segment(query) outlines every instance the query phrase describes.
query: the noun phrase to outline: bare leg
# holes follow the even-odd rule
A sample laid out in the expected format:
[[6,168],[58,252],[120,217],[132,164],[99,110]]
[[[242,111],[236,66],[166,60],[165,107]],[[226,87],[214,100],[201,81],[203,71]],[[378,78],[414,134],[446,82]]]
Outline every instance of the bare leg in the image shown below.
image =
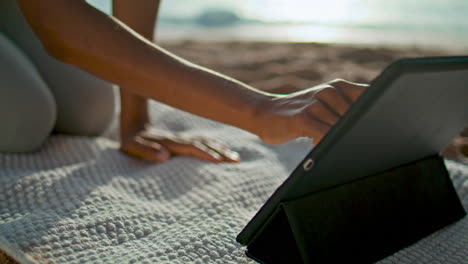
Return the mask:
[[0,20],[1,30],[21,48],[33,62],[55,98],[57,107],[57,118],[55,129],[58,132],[83,135],[97,135],[103,132],[108,126],[113,119],[115,108],[115,99],[113,85],[81,70],[76,67],[60,62],[47,54],[42,45],[30,28],[23,16],[15,0],[2,0],[0,3]]
[[8,39],[0,32],[0,131],[0,152],[25,152],[34,150],[42,144],[52,130],[55,123],[56,113],[54,98],[34,66],[26,56]]

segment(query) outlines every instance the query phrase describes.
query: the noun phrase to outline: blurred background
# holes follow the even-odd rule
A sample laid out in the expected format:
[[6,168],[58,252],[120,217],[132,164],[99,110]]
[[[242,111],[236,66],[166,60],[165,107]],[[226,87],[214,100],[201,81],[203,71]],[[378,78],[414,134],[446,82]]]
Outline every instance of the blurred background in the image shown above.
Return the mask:
[[[413,45],[435,47],[443,45],[461,48],[467,47],[468,39],[468,1],[464,0],[328,0],[239,0],[233,1],[211,0],[188,0],[166,1],[162,0],[157,37],[160,41],[175,40],[235,40],[312,42],[367,44]],[[94,0],[89,2],[110,14],[111,0]]]
[[[233,1],[211,0],[161,0],[156,36],[157,44],[182,57],[240,80],[259,89],[276,93],[289,93],[337,78],[341,78],[356,82],[369,83],[391,62],[403,57],[440,56],[449,55],[468,55],[468,0],[239,0]],[[443,153],[446,157],[468,163],[468,123],[466,128]],[[106,13],[111,14],[111,0],[87,0]]]
[[[343,78],[351,81],[369,83],[391,62],[402,57],[411,57],[453,55],[468,55],[468,0],[232,0],[161,0],[156,38],[158,45],[184,58],[233,77],[262,90],[278,93],[289,93],[337,78]],[[443,152],[444,157],[468,164],[468,125]],[[111,14],[111,0],[86,0],[107,14]],[[0,252],[0,263],[16,263],[7,257]]]

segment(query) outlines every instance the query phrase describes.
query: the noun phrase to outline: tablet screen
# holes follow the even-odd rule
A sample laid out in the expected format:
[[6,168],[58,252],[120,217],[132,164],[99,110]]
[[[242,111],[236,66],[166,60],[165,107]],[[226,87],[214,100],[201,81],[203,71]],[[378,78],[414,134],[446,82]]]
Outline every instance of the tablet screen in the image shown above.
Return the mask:
[[282,201],[286,201],[330,187],[342,184],[438,153],[468,124],[468,57],[442,57],[438,58],[404,59],[391,64],[379,77],[374,80],[366,91],[324,138],[308,155],[289,177],[275,192],[239,235],[237,239],[241,244],[248,245],[255,234]]

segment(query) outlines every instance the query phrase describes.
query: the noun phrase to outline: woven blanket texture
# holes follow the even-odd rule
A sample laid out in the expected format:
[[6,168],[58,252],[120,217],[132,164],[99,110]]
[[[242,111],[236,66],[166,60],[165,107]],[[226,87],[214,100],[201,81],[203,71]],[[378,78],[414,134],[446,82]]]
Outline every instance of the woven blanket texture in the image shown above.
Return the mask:
[[[235,128],[191,115],[154,102],[151,106],[153,123],[160,129],[181,132],[191,135],[203,135],[225,142],[240,153],[243,161],[239,164],[214,164],[187,157],[177,157],[163,164],[154,164],[129,157],[119,152],[116,134],[116,126],[105,136],[94,138],[70,136],[51,136],[39,152],[28,154],[0,154],[0,249],[21,263],[224,263],[256,263],[245,256],[244,248],[235,241],[235,237],[311,148],[310,140],[301,139],[276,147],[264,145],[256,136]],[[443,229],[379,262],[381,263],[468,263],[468,217]],[[468,210],[468,167],[454,162],[447,161],[451,177],[464,206]]]

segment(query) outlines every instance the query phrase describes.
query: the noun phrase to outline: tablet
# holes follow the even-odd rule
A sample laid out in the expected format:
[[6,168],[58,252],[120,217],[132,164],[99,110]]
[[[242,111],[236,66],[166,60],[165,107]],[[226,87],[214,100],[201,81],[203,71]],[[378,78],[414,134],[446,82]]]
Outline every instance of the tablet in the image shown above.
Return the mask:
[[468,56],[466,57],[438,57],[401,59],[391,64],[372,82],[369,87],[341,118],[317,146],[309,153],[288,178],[273,194],[237,237],[237,241],[244,245],[249,245],[281,202],[285,202],[328,188],[342,184],[439,153],[468,123]]

